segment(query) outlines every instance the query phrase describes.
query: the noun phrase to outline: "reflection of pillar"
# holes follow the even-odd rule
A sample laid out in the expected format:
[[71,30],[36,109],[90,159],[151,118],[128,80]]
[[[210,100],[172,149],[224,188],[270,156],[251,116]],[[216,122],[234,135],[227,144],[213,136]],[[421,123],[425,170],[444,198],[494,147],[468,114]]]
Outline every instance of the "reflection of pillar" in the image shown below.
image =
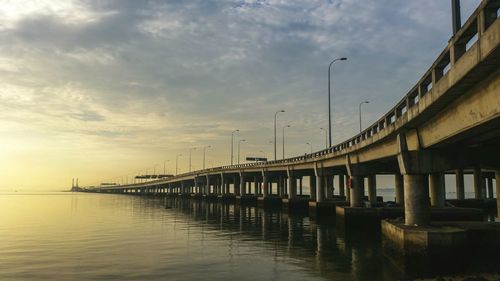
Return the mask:
[[345,178],[343,174],[339,174],[338,176],[339,180],[339,195],[341,196],[345,196]]
[[376,204],[377,202],[376,183],[376,176],[375,174],[373,175],[368,176],[368,197],[371,204]]
[[404,187],[405,219],[405,224],[410,225],[427,225],[430,220],[430,214],[429,199],[428,176],[423,174],[404,174]]
[[444,207],[445,203],[445,190],[444,173],[433,173],[429,175],[429,183],[431,202],[431,206],[436,207]]
[[482,172],[480,168],[476,167],[475,169],[474,167],[474,187],[475,199],[482,199],[484,198],[483,193],[484,180],[482,176]]
[[458,169],[455,171],[456,175],[456,189],[457,199],[463,200],[464,198],[465,200],[464,175],[463,169]]
[[364,177],[360,176],[351,176],[352,185],[351,192],[351,197],[350,206],[353,207],[362,207],[363,205],[363,201],[364,181]]
[[400,174],[395,174],[395,197],[396,203],[400,205],[404,205],[404,195],[403,176]]
[[309,182],[310,196],[310,200],[316,201],[316,177],[314,175],[310,175],[309,178]]

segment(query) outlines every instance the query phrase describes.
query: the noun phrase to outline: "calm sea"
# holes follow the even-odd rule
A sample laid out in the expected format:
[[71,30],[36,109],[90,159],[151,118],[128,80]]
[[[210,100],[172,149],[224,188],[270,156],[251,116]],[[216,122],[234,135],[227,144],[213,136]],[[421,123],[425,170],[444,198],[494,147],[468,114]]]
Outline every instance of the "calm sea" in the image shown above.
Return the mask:
[[365,233],[346,238],[345,232],[336,227],[333,218],[318,222],[304,214],[288,214],[284,212],[227,204],[201,202],[197,200],[148,198],[123,195],[68,193],[0,194],[0,280],[236,280],[395,280],[404,274],[385,256],[381,246],[380,235],[375,233]]

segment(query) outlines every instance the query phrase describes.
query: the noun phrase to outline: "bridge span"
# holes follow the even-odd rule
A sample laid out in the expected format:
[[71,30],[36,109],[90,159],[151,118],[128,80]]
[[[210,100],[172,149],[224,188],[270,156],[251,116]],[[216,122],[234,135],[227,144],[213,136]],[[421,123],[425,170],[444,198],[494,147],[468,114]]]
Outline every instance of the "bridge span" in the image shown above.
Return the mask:
[[[367,177],[368,202],[377,207],[376,175],[385,174],[395,175],[396,203],[404,207],[405,227],[423,227],[431,224],[431,209],[445,207],[445,196],[444,173],[456,173],[456,190],[458,199],[464,199],[464,171],[473,171],[475,199],[493,198],[493,182],[496,181],[496,193],[500,193],[500,25],[499,14],[500,0],[483,0],[463,26],[451,39],[432,65],[406,95],[381,118],[359,134],[339,144],[317,152],[281,160],[218,167],[190,172],[159,180],[136,184],[90,188],[85,191],[95,192],[145,194],[178,194],[186,196],[232,198],[262,202],[282,201],[290,206],[305,204],[318,207],[329,204],[348,205],[353,208],[364,208],[365,182]],[[309,179],[310,192],[306,197],[302,192],[302,181],[305,177]],[[339,196],[334,200],[334,177],[337,177]]]

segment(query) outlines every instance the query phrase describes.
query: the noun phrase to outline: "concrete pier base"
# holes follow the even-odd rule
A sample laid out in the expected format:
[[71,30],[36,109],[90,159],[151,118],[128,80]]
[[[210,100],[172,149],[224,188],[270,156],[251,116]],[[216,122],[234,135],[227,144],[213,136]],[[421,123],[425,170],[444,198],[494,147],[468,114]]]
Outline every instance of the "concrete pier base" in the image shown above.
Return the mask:
[[257,204],[258,199],[257,199],[258,197],[254,195],[245,195],[241,196],[236,196],[235,198],[235,202],[241,204],[249,205],[253,205]]
[[[383,245],[384,250],[393,262],[410,274],[417,274],[424,276],[432,273],[430,271],[438,269],[446,272],[447,266],[459,268],[465,260],[465,256],[462,251],[466,246],[466,233],[463,229],[451,226],[418,226],[418,227],[406,225],[402,222],[395,222],[383,220],[381,225]],[[437,269],[435,265],[440,265]]]
[[293,198],[283,198],[282,201],[282,205],[284,208],[289,210],[300,209],[305,210],[303,209],[308,209],[309,205],[309,200],[305,198],[297,197]]
[[268,196],[266,197],[258,197],[257,199],[257,203],[259,206],[268,207],[281,207],[282,203],[282,199],[278,197],[272,196]]
[[231,194],[225,194],[221,195],[217,195],[218,201],[223,202],[234,202],[236,197],[235,195]]

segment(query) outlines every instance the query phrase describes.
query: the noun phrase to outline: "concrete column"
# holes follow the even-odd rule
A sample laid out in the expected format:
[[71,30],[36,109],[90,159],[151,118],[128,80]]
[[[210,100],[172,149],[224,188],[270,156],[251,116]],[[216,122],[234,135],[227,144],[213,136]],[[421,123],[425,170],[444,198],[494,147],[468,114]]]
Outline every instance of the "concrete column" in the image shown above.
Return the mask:
[[495,174],[496,180],[496,187],[497,205],[497,215],[500,216],[500,182],[500,170],[497,170]]
[[296,198],[297,190],[297,179],[293,176],[294,175],[290,172],[289,171],[288,178],[289,195],[288,198],[291,199]]
[[364,191],[364,177],[362,176],[351,176],[352,185],[351,192],[351,197],[350,206],[353,207],[362,207],[363,205],[363,199],[362,199]]
[[487,184],[488,196],[489,199],[493,199],[494,198],[493,193],[493,177],[488,177],[487,180],[488,186]]
[[405,225],[427,225],[430,221],[429,191],[429,181],[427,175],[417,174],[404,174],[404,194],[405,216]]
[[236,176],[233,178],[234,182],[234,189],[235,195],[240,195],[240,182],[238,177]]
[[403,180],[403,176],[400,174],[395,174],[395,187],[396,203],[400,205],[404,205],[404,193]]
[[483,193],[484,181],[482,176],[482,172],[480,168],[474,168],[474,187],[475,199],[483,199],[484,197]]
[[308,177],[310,178],[309,182],[310,196],[310,200],[316,201],[316,176],[312,175]]
[[343,174],[340,174],[338,175],[339,179],[339,195],[341,196],[345,196],[345,178]]
[[280,175],[278,178],[278,184],[277,182],[278,191],[278,195],[281,199],[282,198],[284,194],[283,193],[283,177]]
[[220,180],[221,180],[220,183],[221,190],[220,194],[222,195],[226,194],[226,184],[225,179],[223,175],[221,175]]
[[255,190],[254,192],[255,196],[258,196],[259,192],[258,191],[259,187],[258,189],[258,177],[256,176],[254,176],[254,184]]
[[433,173],[429,175],[429,183],[431,202],[431,206],[436,207],[444,207],[445,205],[445,184],[444,173]]
[[299,178],[299,195],[303,195],[303,179],[301,175]]
[[[353,186],[349,185],[348,186],[346,189],[346,201],[349,202],[351,201],[351,187]],[[351,176],[346,176],[346,178],[349,183],[351,182],[350,177]]]
[[371,204],[376,204],[377,202],[376,182],[376,175],[372,175],[368,176],[368,197]]
[[269,193],[268,194],[268,189],[269,185],[268,178],[267,176],[263,176],[262,181],[262,189],[263,187],[262,193],[263,191],[263,196],[264,198],[268,197]]
[[458,169],[455,171],[456,177],[456,189],[457,199],[463,200],[464,198],[465,200],[464,175],[463,169]]
[[240,176],[240,195],[242,196],[246,195],[246,183],[243,176]]
[[333,199],[333,179],[334,179],[332,175],[328,175],[327,177],[326,175],[326,198],[329,199]]
[[318,202],[319,203],[324,201],[324,184],[325,186],[324,179],[325,179],[323,175],[317,175],[316,178],[316,202]]

